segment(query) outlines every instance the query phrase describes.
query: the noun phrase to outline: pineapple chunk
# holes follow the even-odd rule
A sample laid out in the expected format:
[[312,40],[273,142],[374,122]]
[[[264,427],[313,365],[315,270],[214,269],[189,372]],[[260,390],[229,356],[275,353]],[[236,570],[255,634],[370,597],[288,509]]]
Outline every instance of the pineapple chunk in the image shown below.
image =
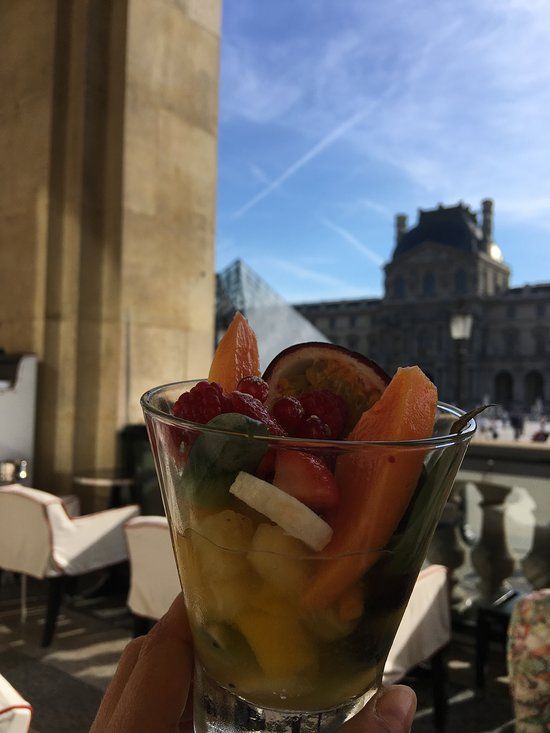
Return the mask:
[[253,608],[278,617],[289,616],[296,617],[296,609],[289,602],[274,586],[264,582],[250,597],[249,605]]
[[280,617],[257,610],[248,610],[237,616],[235,623],[248,642],[254,653],[261,668],[267,676],[278,678],[285,678],[317,667],[318,661],[315,647],[306,631],[302,627],[298,620],[289,616]]
[[250,544],[254,529],[251,520],[231,510],[225,510],[205,517],[184,537],[178,537],[178,553],[180,560],[180,570],[183,580],[191,614],[197,623],[217,621],[230,623],[243,609],[254,589],[257,580],[246,558],[246,551]]
[[204,616],[210,621],[225,622],[229,623],[233,622],[238,614],[244,609],[248,602],[248,596],[254,592],[253,581],[250,576],[241,575],[225,580],[217,580],[213,583],[211,579],[204,579],[198,593],[200,603],[204,611]]
[[307,547],[300,541],[288,535],[278,526],[265,523],[258,526],[251,543],[247,557],[250,563],[265,582],[273,586],[285,596],[295,596],[302,591],[311,575],[311,562],[305,559],[309,552]]
[[254,526],[250,518],[232,510],[227,509],[222,511],[211,514],[202,518],[193,528],[197,532],[217,545],[222,548],[234,551],[246,551],[254,534]]
[[231,510],[225,510],[205,517],[194,529],[192,542],[196,549],[203,572],[214,583],[249,572],[245,554],[249,547],[254,533],[254,527],[251,519]]

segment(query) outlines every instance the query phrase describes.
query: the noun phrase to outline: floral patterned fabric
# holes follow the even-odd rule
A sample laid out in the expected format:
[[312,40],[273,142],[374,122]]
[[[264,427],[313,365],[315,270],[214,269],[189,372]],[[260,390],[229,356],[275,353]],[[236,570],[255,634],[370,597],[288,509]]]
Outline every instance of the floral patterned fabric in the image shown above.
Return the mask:
[[514,702],[516,721],[516,733],[548,733],[550,729],[550,588],[528,594],[520,599],[514,607],[508,633],[508,665],[511,692]]

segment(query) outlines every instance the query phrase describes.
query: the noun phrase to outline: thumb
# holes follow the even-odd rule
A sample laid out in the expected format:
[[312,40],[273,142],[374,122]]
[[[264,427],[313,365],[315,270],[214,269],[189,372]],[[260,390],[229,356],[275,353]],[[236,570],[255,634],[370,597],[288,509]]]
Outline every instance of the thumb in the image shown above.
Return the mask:
[[341,733],[409,733],[411,728],[416,710],[416,695],[412,689],[403,685],[395,685],[384,690],[376,697],[361,711],[344,725],[341,729]]

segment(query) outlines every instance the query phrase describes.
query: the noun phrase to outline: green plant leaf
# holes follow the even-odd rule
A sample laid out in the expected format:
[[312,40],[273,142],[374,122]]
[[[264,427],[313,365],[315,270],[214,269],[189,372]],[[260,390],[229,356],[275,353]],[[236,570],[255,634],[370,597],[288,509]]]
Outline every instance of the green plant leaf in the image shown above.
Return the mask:
[[213,418],[206,426],[228,432],[203,432],[196,440],[190,452],[187,464],[183,472],[182,487],[185,498],[199,505],[221,507],[229,504],[229,489],[239,471],[254,473],[268,447],[267,442],[256,440],[252,436],[268,436],[269,432],[265,425],[244,415],[233,413],[226,413]]

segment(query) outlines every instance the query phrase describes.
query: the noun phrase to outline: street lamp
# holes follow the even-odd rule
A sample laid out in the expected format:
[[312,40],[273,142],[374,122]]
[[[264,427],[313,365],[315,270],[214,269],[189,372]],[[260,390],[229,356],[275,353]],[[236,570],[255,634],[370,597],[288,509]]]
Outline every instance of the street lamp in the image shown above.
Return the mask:
[[451,337],[456,344],[456,389],[455,402],[459,407],[462,406],[463,392],[462,382],[464,361],[466,353],[466,342],[470,340],[473,322],[472,314],[460,309],[451,315],[450,322],[450,333]]

